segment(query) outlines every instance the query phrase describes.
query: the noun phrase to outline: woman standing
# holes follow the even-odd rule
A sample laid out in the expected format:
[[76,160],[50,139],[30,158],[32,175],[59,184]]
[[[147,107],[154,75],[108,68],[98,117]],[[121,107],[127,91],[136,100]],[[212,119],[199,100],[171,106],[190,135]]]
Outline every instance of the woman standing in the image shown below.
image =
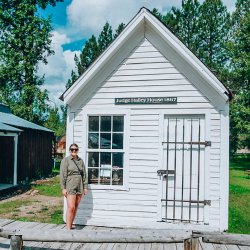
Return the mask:
[[70,156],[66,157],[61,161],[60,170],[60,181],[63,195],[67,198],[67,202],[66,225],[68,230],[72,229],[72,225],[82,196],[87,194],[88,180],[84,163],[82,159],[78,155],[78,151],[79,149],[77,144],[74,143],[69,146]]

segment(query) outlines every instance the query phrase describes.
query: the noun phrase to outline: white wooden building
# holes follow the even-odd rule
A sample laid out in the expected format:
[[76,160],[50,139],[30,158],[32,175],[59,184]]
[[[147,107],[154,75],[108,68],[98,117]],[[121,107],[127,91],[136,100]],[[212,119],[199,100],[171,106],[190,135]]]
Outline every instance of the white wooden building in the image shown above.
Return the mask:
[[89,193],[82,201],[77,214],[76,223],[112,226],[129,226],[167,228],[205,228],[209,230],[224,230],[228,228],[229,130],[229,105],[230,93],[202,62],[168,29],[146,9],[142,8],[115,40],[74,84],[61,96],[68,106],[67,125],[67,147],[74,142],[80,146],[79,155],[83,158],[88,168],[89,182]]

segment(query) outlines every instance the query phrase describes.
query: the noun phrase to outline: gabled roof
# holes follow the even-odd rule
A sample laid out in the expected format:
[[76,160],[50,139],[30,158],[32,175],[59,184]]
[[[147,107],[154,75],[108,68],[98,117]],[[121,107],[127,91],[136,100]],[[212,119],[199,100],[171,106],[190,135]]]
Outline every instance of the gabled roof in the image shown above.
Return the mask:
[[[76,81],[69,89],[65,91],[61,97],[67,105],[69,104],[74,100],[76,96],[85,91],[91,81],[107,66],[117,56],[118,52],[124,45],[132,37],[138,36],[145,37],[170,61],[205,95],[217,106],[224,104],[230,99],[231,93],[201,61],[163,24],[146,8],[142,8],[134,18],[130,22],[121,33],[101,55],[97,59]],[[92,83],[92,84],[96,82],[96,78]]]
[[53,132],[53,131],[41,126],[40,126],[28,121],[14,115],[10,113],[8,113],[0,112],[0,122],[6,124],[6,125],[17,126],[17,127],[33,129],[45,131],[49,132]]
[[18,133],[23,131],[14,127],[12,127],[8,125],[4,124],[0,122],[0,132],[11,132]]

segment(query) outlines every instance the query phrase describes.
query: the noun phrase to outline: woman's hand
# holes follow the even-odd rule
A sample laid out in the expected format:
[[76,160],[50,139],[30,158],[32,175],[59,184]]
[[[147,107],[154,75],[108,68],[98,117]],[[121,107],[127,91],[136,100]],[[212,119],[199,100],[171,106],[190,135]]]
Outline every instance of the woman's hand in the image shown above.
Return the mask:
[[85,188],[83,192],[85,196],[88,192],[88,189]]
[[62,192],[62,194],[65,195],[63,196],[67,198],[67,189],[63,189]]

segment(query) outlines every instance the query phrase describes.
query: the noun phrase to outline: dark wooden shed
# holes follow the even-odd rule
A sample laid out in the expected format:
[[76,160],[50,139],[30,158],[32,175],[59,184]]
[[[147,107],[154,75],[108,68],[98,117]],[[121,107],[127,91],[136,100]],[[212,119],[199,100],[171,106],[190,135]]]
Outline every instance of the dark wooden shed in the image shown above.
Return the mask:
[[44,127],[35,124],[13,115],[7,106],[0,104],[0,123],[3,125],[0,128],[0,148],[1,152],[0,159],[0,184],[0,188],[16,185],[18,181],[26,181],[36,177],[46,175],[50,173],[53,167],[52,156],[52,148],[54,137],[54,132]]

